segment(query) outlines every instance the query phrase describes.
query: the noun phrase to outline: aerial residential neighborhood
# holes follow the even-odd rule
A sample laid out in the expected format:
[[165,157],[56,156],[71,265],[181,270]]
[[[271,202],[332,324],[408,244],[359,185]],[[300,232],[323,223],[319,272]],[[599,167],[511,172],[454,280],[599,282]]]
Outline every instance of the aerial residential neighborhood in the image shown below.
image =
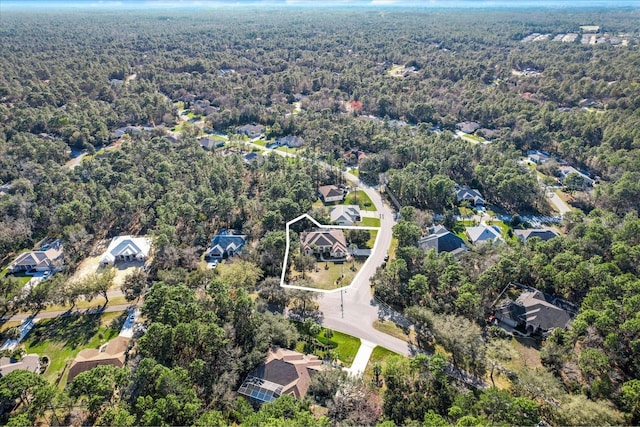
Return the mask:
[[638,349],[638,291],[640,287],[640,149],[638,144],[639,6],[635,1],[460,2],[364,1],[143,1],[112,2],[3,0],[0,6],[0,290],[0,425],[15,426],[418,426],[498,425],[503,426],[640,425],[640,353]]

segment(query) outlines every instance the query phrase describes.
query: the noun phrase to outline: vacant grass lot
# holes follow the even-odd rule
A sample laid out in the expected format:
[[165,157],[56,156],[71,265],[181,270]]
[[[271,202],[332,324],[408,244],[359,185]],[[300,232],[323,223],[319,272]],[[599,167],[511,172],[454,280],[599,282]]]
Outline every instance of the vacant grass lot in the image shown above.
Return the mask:
[[[311,280],[313,288],[329,290],[350,285],[350,284],[363,264],[363,262],[357,261],[354,263],[350,262],[346,262],[342,264],[336,264],[332,262],[320,262],[316,263],[317,271],[309,271],[305,272],[305,278]],[[291,274],[291,278],[302,278],[302,273],[296,270],[292,266]],[[297,285],[296,281],[291,281],[290,285]],[[351,269],[353,264],[355,267],[355,271]],[[336,282],[341,278],[340,283]]]
[[369,360],[366,368],[363,375],[364,382],[374,382],[375,377],[373,371],[373,366],[377,363],[384,367],[388,358],[392,356],[399,356],[398,354],[380,346],[376,346],[373,351]]
[[483,138],[477,135],[473,134],[465,134],[464,136],[467,138],[471,139],[479,143],[480,143],[487,141]]
[[378,330],[394,337],[412,344],[417,346],[416,334],[413,329],[409,329],[407,334],[403,329],[397,325],[393,321],[387,320],[377,320],[373,322],[373,327]]
[[341,204],[350,205],[357,205],[363,210],[377,211],[373,203],[367,194],[362,190],[356,190],[358,191],[353,191],[347,194],[343,203]]
[[374,227],[380,227],[380,223],[381,223],[379,218],[363,217],[361,223],[363,226]]
[[[78,300],[74,308],[77,310],[82,310],[92,308],[97,309],[106,305],[104,297],[100,296],[89,301],[82,299]],[[45,309],[39,311],[41,313],[63,312],[70,309],[71,305],[61,305],[56,304],[47,306]],[[131,303],[123,296],[117,296],[109,298],[109,302],[107,306],[122,305]],[[30,311],[23,311],[18,314],[27,314],[32,312]]]
[[370,237],[366,244],[366,247],[372,249],[374,246],[375,242],[378,232],[377,230],[369,230],[369,233]]
[[[81,350],[87,348],[97,348],[118,335],[121,327],[127,315],[127,311],[79,316],[58,317],[53,319],[40,320],[27,335],[24,341],[25,348],[27,353],[35,353],[41,356],[48,356],[50,363],[45,373],[45,377],[51,381],[57,381],[63,369],[68,362],[72,361]],[[59,385],[64,385],[62,381]]]
[[276,149],[277,151],[281,151],[293,154],[295,154],[299,151],[298,150],[297,148],[290,148],[285,146],[281,146]]

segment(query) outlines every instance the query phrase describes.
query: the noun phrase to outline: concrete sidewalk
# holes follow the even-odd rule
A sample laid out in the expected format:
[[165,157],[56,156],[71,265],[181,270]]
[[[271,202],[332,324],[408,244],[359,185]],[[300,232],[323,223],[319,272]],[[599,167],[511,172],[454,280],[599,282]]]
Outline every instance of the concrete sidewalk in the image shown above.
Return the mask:
[[350,368],[346,369],[349,375],[354,376],[361,376],[364,372],[367,366],[368,362],[373,350],[377,344],[361,339],[361,344],[352,364]]

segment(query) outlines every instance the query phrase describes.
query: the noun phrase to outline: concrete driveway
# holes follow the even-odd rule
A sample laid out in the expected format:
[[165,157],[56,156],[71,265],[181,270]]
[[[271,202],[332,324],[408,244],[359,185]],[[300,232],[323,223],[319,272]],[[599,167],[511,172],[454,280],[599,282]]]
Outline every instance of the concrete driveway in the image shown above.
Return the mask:
[[550,201],[560,213],[561,217],[562,216],[566,213],[571,212],[572,208],[554,192],[549,192],[547,195]]

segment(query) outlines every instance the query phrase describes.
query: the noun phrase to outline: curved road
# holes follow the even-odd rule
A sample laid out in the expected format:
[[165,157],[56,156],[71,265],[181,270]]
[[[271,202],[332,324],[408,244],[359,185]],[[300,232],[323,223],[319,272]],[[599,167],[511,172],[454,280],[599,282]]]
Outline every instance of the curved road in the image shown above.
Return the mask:
[[[392,210],[383,200],[379,192],[372,187],[365,185],[354,175],[344,172],[345,179],[365,192],[372,201],[380,217],[381,224],[373,250],[350,288],[343,292],[321,293],[318,299],[319,308],[322,313],[322,325],[328,328],[351,335],[404,355],[412,355],[419,351],[407,342],[377,330],[373,326],[374,321],[379,320],[379,312],[377,306],[373,304],[373,299],[370,284],[370,279],[375,273],[377,268],[382,265],[391,245],[392,235],[392,229],[395,223]],[[304,160],[309,160],[301,156],[273,149],[269,149],[251,142],[243,143],[266,152],[272,152],[284,157],[298,157]],[[334,167],[323,162],[318,162],[328,168]],[[341,311],[341,303],[345,305]]]
[[[389,206],[383,201],[381,195],[374,189],[361,183],[358,178],[345,172],[345,178],[363,190],[369,196],[380,215],[381,223],[377,238],[375,247],[350,288],[343,292],[325,293],[319,299],[320,310],[323,315],[323,326],[358,337],[391,350],[400,354],[410,355],[415,353],[415,349],[404,341],[377,330],[373,326],[374,321],[378,320],[379,314],[377,306],[372,304],[373,300],[370,284],[370,279],[375,273],[377,268],[384,263],[384,259],[391,245],[392,235],[392,229],[394,224],[393,213]],[[341,303],[345,305],[341,311]]]

